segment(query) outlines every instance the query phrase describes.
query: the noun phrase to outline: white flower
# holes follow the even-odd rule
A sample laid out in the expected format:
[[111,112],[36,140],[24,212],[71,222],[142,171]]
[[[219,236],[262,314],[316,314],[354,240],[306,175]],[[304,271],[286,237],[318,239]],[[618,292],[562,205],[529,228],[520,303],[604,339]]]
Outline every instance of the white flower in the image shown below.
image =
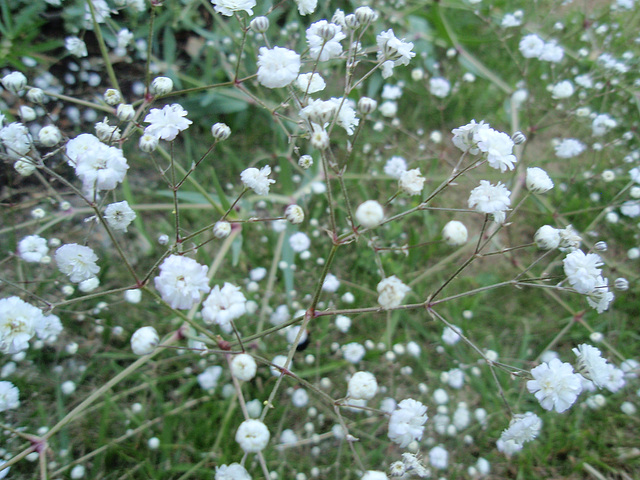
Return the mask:
[[245,187],[252,189],[257,195],[267,195],[269,192],[270,185],[276,181],[268,178],[271,172],[271,168],[268,164],[259,170],[256,168],[248,168],[241,173],[241,180]]
[[149,88],[151,94],[157,96],[162,95],[166,95],[172,91],[174,86],[173,81],[168,77],[161,76],[154,78]]
[[441,446],[436,446],[429,451],[429,461],[431,465],[435,468],[443,470],[447,468],[448,464],[448,451]]
[[309,55],[313,60],[324,61],[338,57],[342,52],[342,46],[339,42],[346,37],[339,25],[327,22],[327,20],[321,20],[314,23],[307,29],[306,34],[307,43],[309,48]]
[[506,13],[501,22],[501,27],[504,28],[516,27],[521,25],[522,23],[523,11],[519,10],[513,13]]
[[276,88],[285,87],[295,80],[298,76],[301,64],[300,57],[296,52],[288,49],[276,46],[272,50],[262,46],[259,51],[258,62],[257,61],[258,69],[257,74],[259,83],[268,88]]
[[216,471],[215,475],[214,480],[252,480],[252,478],[245,468],[241,465],[237,463],[233,463],[229,465],[224,464],[220,466],[216,466]]
[[225,282],[222,288],[217,285],[212,288],[211,292],[203,304],[202,316],[205,323],[210,324],[215,323],[220,326],[226,331],[230,330],[230,322],[240,317],[246,313],[246,299],[239,287],[227,282]]
[[191,258],[177,255],[171,255],[165,259],[159,268],[161,273],[154,280],[155,286],[161,294],[163,300],[168,303],[172,308],[179,309],[189,309],[200,300],[201,294],[210,292],[209,281],[207,277],[208,267],[201,265]]
[[560,234],[560,230],[553,227],[549,225],[544,225],[537,230],[534,236],[534,241],[538,247],[543,250],[550,250],[558,248],[561,239]]
[[88,149],[78,154],[76,158],[75,173],[83,183],[84,189],[92,192],[94,188],[99,191],[106,190],[112,190],[123,180],[129,167],[126,159],[120,149],[98,142]]
[[343,128],[344,128],[348,135],[353,135],[354,129],[359,123],[359,119],[356,117],[355,104],[352,100],[348,99],[344,100],[340,98],[331,98],[330,101],[334,103],[337,114],[337,119],[336,123]]
[[286,207],[284,214],[287,220],[294,225],[302,223],[304,220],[305,214],[304,216],[304,211],[299,205],[293,204]]
[[576,231],[572,226],[573,225],[569,225],[560,231],[560,240],[559,249],[562,251],[572,251],[580,247],[582,239]]
[[394,178],[399,179],[403,172],[407,171],[407,164],[404,158],[397,156],[392,156],[386,163],[384,169],[384,173]]
[[478,135],[481,130],[485,130],[490,128],[489,124],[485,124],[484,121],[477,123],[473,120],[468,124],[452,130],[453,136],[452,140],[455,146],[465,153],[467,151],[474,155],[478,154],[480,150],[477,145],[478,141]]
[[174,140],[179,133],[189,127],[193,122],[185,117],[188,113],[180,104],[173,104],[171,105],[166,105],[161,109],[151,109],[144,119],[144,123],[151,123],[145,129],[145,134],[153,135],[164,140],[170,141]]
[[270,434],[268,429],[262,421],[250,419],[242,422],[237,431],[235,437],[236,442],[238,442],[245,453],[252,453],[259,452],[265,448],[270,438]]
[[318,0],[296,0],[296,2],[300,15],[306,15],[310,14],[314,12],[317,6]]
[[356,342],[352,342],[341,347],[342,354],[344,359],[353,364],[358,364],[362,359],[366,353],[366,349],[360,344]]
[[347,396],[353,399],[358,399],[369,400],[374,397],[378,389],[378,385],[375,377],[371,372],[360,371],[353,374],[348,383],[348,389]]
[[570,97],[574,92],[574,87],[571,81],[567,80],[559,82],[553,86],[551,91],[552,95],[552,98],[557,99],[562,99]]
[[561,61],[564,55],[564,51],[562,47],[558,45],[556,41],[552,40],[544,44],[542,51],[538,56],[539,60],[543,61],[547,61],[553,63],[557,63]]
[[97,122],[95,125],[95,129],[97,137],[102,141],[106,143],[118,142],[121,138],[121,132],[120,128],[116,125],[109,125],[109,120],[106,116],[102,122]]
[[359,205],[356,210],[355,215],[356,222],[363,226],[365,228],[373,228],[379,225],[384,220],[384,212],[382,207],[376,200],[368,200]]
[[43,257],[47,255],[48,251],[47,240],[37,235],[31,235],[23,238],[18,244],[18,254],[24,261],[34,263],[40,262]]
[[2,412],[10,409],[14,409],[18,408],[20,404],[19,397],[19,389],[10,382],[6,381],[0,381],[0,412]]
[[223,370],[221,366],[209,366],[201,373],[197,376],[197,380],[200,386],[204,390],[212,390],[216,388],[219,379],[221,375]]
[[617,126],[617,121],[607,114],[600,114],[595,117],[592,123],[592,130],[594,136],[601,136]]
[[249,15],[253,15],[252,8],[256,6],[256,0],[211,0],[211,2],[214,6],[215,11],[223,15],[228,16],[232,16],[234,12],[241,11],[245,11]]
[[562,363],[559,359],[555,358],[549,362],[541,364],[530,371],[534,379],[527,382],[527,387],[530,393],[534,393],[543,408],[547,410],[554,410],[560,414],[570,408],[576,400],[582,389],[582,385],[581,376],[575,373],[572,366],[568,363]]
[[376,471],[370,470],[365,472],[363,476],[362,475],[361,480],[388,480],[387,476],[384,472],[380,471]]
[[419,169],[411,169],[403,172],[399,179],[399,189],[405,193],[409,195],[420,195],[424,186],[425,178],[421,176],[421,173]]
[[477,147],[481,152],[485,153],[489,166],[503,172],[514,169],[514,163],[518,161],[512,153],[514,145],[513,141],[506,133],[500,132],[490,128],[478,128],[474,133],[474,138],[477,142]]
[[447,223],[444,227],[442,233],[443,237],[448,245],[454,246],[458,246],[462,245],[466,243],[468,238],[468,233],[466,228],[463,223],[458,221],[452,220]]
[[1,81],[3,86],[9,91],[16,94],[23,90],[26,86],[27,80],[26,76],[22,73],[18,71],[13,71],[3,77]]
[[84,153],[93,150],[95,146],[101,143],[97,137],[91,134],[84,133],[68,141],[65,148],[67,157],[67,162],[70,166],[75,168],[77,164],[79,156]]
[[377,285],[378,299],[378,303],[384,308],[392,308],[401,305],[402,301],[407,293],[412,290],[394,275],[384,279]]
[[159,343],[159,335],[153,326],[144,326],[135,331],[130,340],[132,351],[137,355],[146,355],[152,353]]
[[385,117],[390,118],[395,117],[396,113],[397,115],[398,106],[397,102],[393,101],[385,101],[380,105],[379,110],[381,114]]
[[519,44],[519,49],[522,55],[526,58],[535,58],[539,57],[542,53],[544,49],[545,43],[538,35],[534,34],[529,34],[522,38]]
[[350,318],[343,315],[338,315],[335,319],[335,323],[336,327],[339,331],[343,333],[347,333],[351,327],[351,323],[352,323]]
[[527,168],[526,177],[526,184],[527,188],[531,193],[538,194],[545,193],[553,188],[554,186],[553,182],[547,173],[542,169],[538,167]]
[[311,243],[309,237],[305,233],[301,232],[297,232],[289,237],[289,243],[293,251],[299,253],[305,251],[309,249]]
[[41,310],[35,307],[15,296],[0,299],[0,352],[7,354],[13,354],[27,349],[29,346],[28,342],[36,334],[36,326],[42,321],[43,317]]
[[485,180],[481,180],[480,185],[472,190],[468,202],[469,208],[475,208],[479,212],[487,214],[493,214],[497,222],[500,219],[504,220],[504,214],[510,205],[510,196],[511,192],[500,182],[496,185],[491,184]]
[[19,159],[25,156],[30,151],[32,142],[31,136],[26,126],[18,122],[13,122],[8,125],[1,128],[0,131],[0,140],[5,147],[8,155],[13,158]]
[[428,418],[427,413],[427,407],[420,402],[410,398],[402,400],[398,405],[398,408],[391,413],[388,435],[389,439],[403,448],[407,447],[414,440],[421,440],[424,430],[424,425]]
[[325,89],[326,85],[325,81],[320,74],[316,72],[314,73],[301,73],[296,79],[294,85],[301,91],[307,94],[311,94],[316,93]]
[[231,232],[231,224],[226,221],[219,221],[214,224],[212,231],[215,238],[222,239],[228,237]]
[[570,158],[578,155],[583,152],[587,147],[577,139],[570,138],[568,139],[564,139],[558,143],[555,147],[556,156],[560,158]]
[[416,54],[411,51],[414,47],[413,43],[398,39],[394,34],[393,30],[389,29],[378,34],[376,38],[378,49],[378,61],[390,60],[394,62],[393,66],[408,65],[410,61]]
[[564,270],[568,280],[572,287],[578,292],[584,294],[589,294],[594,290],[600,281],[601,271],[600,267],[603,263],[599,255],[592,253],[586,254],[580,250],[576,250],[566,255],[563,261]]
[[80,245],[73,243],[64,245],[58,248],[55,253],[55,259],[59,269],[63,273],[69,276],[70,282],[78,283],[96,276],[100,269],[95,262],[99,259],[90,247]]
[[52,147],[58,144],[62,139],[62,135],[59,129],[54,126],[50,125],[44,127],[39,130],[38,134],[38,138],[41,144],[46,147]]
[[593,290],[588,294],[587,299],[590,306],[595,309],[600,314],[607,310],[614,297],[613,293],[609,291],[608,283],[608,279],[601,276],[596,279],[596,284]]
[[62,332],[63,328],[62,324],[58,316],[52,314],[45,316],[44,315],[37,320],[35,326],[36,332],[36,336],[40,339],[51,344],[56,341],[59,334]]
[[340,286],[340,282],[338,278],[334,275],[328,272],[323,282],[322,290],[331,293],[335,293]]
[[127,201],[123,201],[110,204],[105,209],[104,217],[109,226],[115,230],[120,230],[126,232],[129,225],[136,217],[136,213],[130,207]]
[[257,369],[257,364],[251,355],[242,353],[233,357],[231,361],[231,372],[233,376],[242,381],[249,381],[255,377]]
[[444,98],[448,96],[450,92],[451,88],[449,81],[444,78],[440,77],[435,77],[430,79],[429,84],[429,90],[431,94],[439,98]]
[[509,451],[517,451],[521,449],[524,443],[531,441],[537,437],[542,427],[542,421],[537,415],[531,412],[523,414],[516,414],[512,419],[508,428],[503,431],[500,437],[500,441],[504,443],[511,443],[505,447]]

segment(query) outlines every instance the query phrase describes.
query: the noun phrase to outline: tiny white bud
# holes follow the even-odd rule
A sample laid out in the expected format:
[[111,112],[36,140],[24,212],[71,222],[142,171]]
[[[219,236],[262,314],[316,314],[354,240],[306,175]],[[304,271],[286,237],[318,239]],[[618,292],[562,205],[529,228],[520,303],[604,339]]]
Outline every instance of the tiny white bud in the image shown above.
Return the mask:
[[468,238],[468,232],[465,225],[461,222],[454,220],[450,221],[444,226],[442,234],[447,244],[453,246],[458,246],[463,245],[467,242]]
[[143,134],[140,138],[139,142],[139,146],[142,151],[146,153],[151,153],[157,148],[159,141],[158,137],[148,134]]
[[376,110],[377,106],[377,101],[371,98],[367,97],[361,97],[358,102],[357,106],[359,111],[364,115],[367,115],[371,113]]
[[21,105],[19,109],[19,114],[23,122],[30,122],[36,119],[36,113],[34,109],[25,105]]
[[514,143],[517,145],[523,144],[526,140],[526,136],[521,132],[517,131],[511,137]]
[[525,182],[528,190],[532,193],[537,194],[542,194],[547,192],[552,189],[554,185],[552,180],[544,170],[538,167],[531,167],[527,169]]
[[223,123],[216,123],[212,126],[211,131],[213,136],[216,140],[221,141],[228,139],[231,133],[231,130],[229,126]]
[[228,237],[231,232],[231,224],[226,221],[217,221],[213,228],[213,233],[216,238],[221,239]]
[[625,291],[629,288],[629,284],[628,280],[622,277],[618,277],[620,278],[616,278],[614,282],[614,286],[616,290]]
[[270,24],[269,19],[265,16],[258,16],[251,21],[249,25],[252,30],[257,33],[265,33],[268,29]]
[[33,103],[39,104],[43,103],[45,97],[44,94],[43,90],[39,88],[31,88],[27,93],[27,99]]
[[534,237],[534,241],[538,247],[543,250],[551,250],[559,247],[561,239],[560,230],[550,226],[551,225],[544,225],[538,229]]
[[17,94],[24,89],[27,83],[27,79],[25,75],[18,71],[14,71],[6,75],[2,79],[2,83],[5,88],[12,93]]
[[354,13],[358,22],[361,26],[365,26],[373,22],[378,18],[378,14],[371,8],[366,6],[362,6],[357,8]]
[[147,443],[149,449],[154,450],[158,449],[160,445],[160,440],[156,437],[150,437]]
[[122,97],[121,93],[117,90],[112,88],[105,90],[104,96],[103,96],[105,101],[108,105],[113,106],[117,105],[122,102]]
[[368,200],[359,205],[356,210],[355,215],[356,221],[364,227],[367,228],[373,228],[379,225],[384,218],[384,211],[382,206],[375,200]]
[[298,165],[305,170],[309,168],[313,165],[313,158],[309,155],[303,155],[299,158],[298,162]]
[[46,147],[51,147],[56,145],[62,140],[62,136],[58,128],[54,126],[45,126],[39,131],[38,136],[40,143]]
[[173,82],[169,77],[156,77],[152,82],[150,86],[150,93],[155,96],[160,95],[164,95],[170,93],[173,89]]
[[295,224],[299,224],[303,222],[305,217],[303,209],[298,205],[294,204],[288,206],[285,211],[285,216],[290,223]]
[[134,107],[130,104],[124,104],[120,103],[116,110],[116,115],[118,119],[124,122],[132,120],[135,116],[135,111]]
[[599,251],[603,252],[607,251],[608,247],[607,243],[603,241],[599,241],[594,245],[594,249],[597,251]]
[[159,342],[159,337],[157,331],[151,326],[145,326],[135,331],[131,338],[131,345],[133,352],[137,355],[146,355],[152,353],[155,349]]

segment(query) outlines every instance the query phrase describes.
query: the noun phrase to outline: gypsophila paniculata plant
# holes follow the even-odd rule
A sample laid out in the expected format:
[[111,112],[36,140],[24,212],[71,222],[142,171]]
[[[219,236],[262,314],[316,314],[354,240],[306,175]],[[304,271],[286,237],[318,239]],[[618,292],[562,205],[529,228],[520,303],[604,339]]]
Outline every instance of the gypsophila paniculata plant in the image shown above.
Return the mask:
[[[242,479],[535,478],[598,471],[638,472],[637,455],[629,454],[638,419],[637,302],[640,200],[638,8],[634,0],[617,0],[598,9],[576,2],[432,1],[352,2],[221,0],[82,0],[65,2],[46,0],[46,29],[21,2],[3,7],[0,112],[3,271],[0,280],[0,409],[3,413],[0,478],[189,478]],[[33,24],[31,53],[24,53],[22,24]],[[559,459],[595,457],[578,465]]]

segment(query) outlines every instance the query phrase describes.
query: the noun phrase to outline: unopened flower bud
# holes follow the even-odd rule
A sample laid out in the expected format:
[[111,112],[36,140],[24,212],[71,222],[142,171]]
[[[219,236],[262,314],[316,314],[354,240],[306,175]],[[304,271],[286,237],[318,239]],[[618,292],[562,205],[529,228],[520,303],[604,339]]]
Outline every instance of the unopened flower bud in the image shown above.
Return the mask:
[[299,224],[303,222],[305,217],[303,209],[298,205],[294,204],[288,206],[285,210],[285,216],[290,223],[294,224]]
[[118,119],[124,122],[132,120],[135,116],[135,110],[132,105],[128,104],[124,104],[120,103],[116,110],[116,115]]
[[251,29],[255,32],[260,34],[265,33],[268,29],[270,24],[269,19],[265,16],[258,16],[251,21],[249,25]]
[[597,251],[599,251],[603,252],[607,251],[608,247],[607,243],[604,241],[599,241],[594,245],[594,249]]
[[545,225],[540,227],[534,236],[534,240],[539,249],[546,250],[551,250],[559,247],[561,238],[559,230],[549,225]]
[[170,78],[166,77],[156,77],[152,82],[150,88],[150,93],[153,95],[164,95],[170,93],[173,89],[173,82]]
[[25,105],[21,105],[19,109],[19,114],[23,122],[29,122],[35,120],[36,117],[36,113],[34,109]]
[[335,36],[337,32],[337,30],[336,25],[329,23],[320,28],[319,32],[318,32],[320,37],[326,41],[332,40]]
[[113,106],[117,105],[122,102],[122,97],[119,91],[115,89],[110,88],[105,91],[104,96],[103,96],[105,101],[108,105]]
[[213,233],[216,238],[221,239],[228,237],[231,231],[231,224],[226,221],[217,221],[213,228]]
[[121,139],[121,133],[120,129],[113,125],[110,125],[106,116],[103,121],[95,124],[96,135],[101,141],[106,142],[115,142]]
[[7,75],[2,78],[2,83],[4,88],[15,94],[17,94],[24,89],[27,83],[27,79],[25,75],[17,71],[15,71]]
[[614,286],[616,290],[625,291],[629,288],[629,284],[628,280],[622,277],[618,277],[620,278],[616,278],[614,282]]
[[466,243],[468,238],[468,232],[464,224],[458,221],[454,220],[450,221],[444,226],[442,234],[447,244],[453,246],[458,246],[462,245]]
[[303,155],[299,158],[298,163],[298,165],[302,168],[306,170],[312,166],[313,164],[313,158],[309,155]]
[[356,210],[355,215],[356,221],[365,228],[372,228],[378,226],[384,218],[384,211],[382,206],[375,200],[368,200],[359,205]]
[[36,169],[36,165],[27,158],[18,160],[14,164],[14,169],[22,176],[28,176],[32,174]]
[[44,93],[42,89],[38,88],[31,88],[27,93],[27,98],[30,102],[39,104],[43,103],[45,96],[44,98]]
[[214,138],[219,141],[223,141],[230,137],[231,131],[229,126],[223,123],[217,123],[212,126],[211,131]]
[[365,26],[373,22],[378,18],[378,14],[371,8],[366,6],[361,6],[363,7],[358,7],[355,11],[356,18],[360,25]]
[[357,106],[359,111],[364,115],[367,115],[373,112],[377,107],[377,101],[371,98],[367,97],[361,97],[358,102]]
[[354,14],[350,14],[345,16],[345,25],[350,29],[356,29],[358,26],[358,21],[355,15]]
[[39,131],[38,136],[40,142],[43,146],[47,147],[51,147],[57,144],[62,140],[62,136],[58,128],[54,126],[45,126]]
[[148,134],[143,134],[140,138],[139,142],[139,146],[142,151],[147,153],[151,153],[157,148],[159,141],[158,137]]
[[514,143],[517,145],[523,144],[526,140],[526,136],[521,132],[517,131],[511,137]]
[[131,337],[131,345],[133,352],[137,355],[146,355],[152,353],[155,349],[159,342],[159,337],[157,331],[151,326],[146,326],[137,330]]

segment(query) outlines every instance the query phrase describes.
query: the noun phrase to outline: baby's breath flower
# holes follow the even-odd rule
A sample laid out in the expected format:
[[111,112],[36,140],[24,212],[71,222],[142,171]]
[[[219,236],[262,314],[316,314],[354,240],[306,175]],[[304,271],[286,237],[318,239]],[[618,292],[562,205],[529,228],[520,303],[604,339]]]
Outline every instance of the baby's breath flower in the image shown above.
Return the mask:
[[259,170],[256,168],[248,168],[241,173],[241,180],[245,187],[252,189],[257,195],[268,195],[270,185],[276,181],[268,178],[271,172],[271,168],[268,164]]
[[24,238],[18,243],[18,254],[25,262],[39,263],[48,252],[47,240],[37,235],[31,235]]
[[161,273],[154,280],[155,285],[162,297],[172,308],[181,309],[189,309],[199,301],[202,293],[208,293],[210,290],[207,277],[208,267],[199,264],[194,260],[187,257],[176,255],[171,255],[165,259],[159,268]]
[[93,277],[98,273],[100,269],[95,262],[99,259],[90,247],[74,244],[66,244],[58,248],[55,253],[55,259],[59,269],[63,273],[69,276],[70,282],[78,283]]
[[231,372],[233,376],[240,380],[245,381],[249,381],[254,378],[257,370],[257,365],[255,361],[251,355],[245,354],[240,354],[233,357],[231,361]]
[[217,238],[222,239],[228,237],[231,232],[231,224],[226,221],[219,221],[214,224],[213,231],[213,235]]
[[422,437],[424,430],[424,425],[428,418],[427,413],[427,407],[420,402],[410,398],[401,401],[398,405],[397,409],[392,412],[390,418],[388,435],[389,439],[403,448],[407,447],[413,440],[419,441]]
[[355,218],[357,222],[365,228],[373,228],[379,225],[384,218],[384,212],[382,207],[376,200],[368,200],[358,206],[355,213]]
[[124,104],[122,103],[118,105],[116,111],[116,115],[120,121],[124,122],[133,120],[135,116],[135,110],[133,106],[129,104]]
[[159,343],[159,335],[153,326],[146,326],[140,328],[134,332],[130,340],[132,351],[137,355],[146,355],[152,353]]
[[349,381],[347,395],[353,399],[360,399],[369,400],[374,397],[378,389],[378,385],[375,377],[372,373],[364,371],[359,371],[354,374]]
[[550,250],[558,248],[561,239],[559,230],[549,225],[544,225],[538,229],[534,237],[534,241],[538,247],[543,250]]
[[27,82],[27,78],[22,72],[14,71],[4,76],[1,81],[4,88],[13,93],[16,94],[20,93],[26,86]]
[[146,153],[150,153],[154,151],[157,147],[159,143],[159,139],[157,136],[146,133],[140,137],[139,146],[142,151]]
[[46,147],[52,147],[58,144],[62,140],[62,136],[58,128],[54,126],[46,126],[39,130],[38,137],[41,144]]
[[278,88],[287,86],[295,80],[298,76],[301,64],[300,56],[294,51],[284,48],[275,46],[271,49],[262,46],[259,51],[257,76],[259,83],[268,88]]
[[103,97],[105,101],[108,105],[113,106],[117,105],[122,102],[122,97],[121,93],[117,90],[112,88],[110,88],[105,91]]
[[379,295],[378,298],[378,303],[384,308],[392,308],[401,305],[402,301],[406,295],[411,289],[394,275],[384,279],[378,284],[377,289]]
[[547,192],[552,189],[554,185],[553,182],[547,173],[542,169],[538,167],[527,168],[526,177],[526,184],[527,188],[531,193],[538,194],[542,194]]
[[70,36],[65,38],[65,47],[68,52],[73,55],[77,57],[86,57],[88,54],[86,45],[83,40],[76,36]]
[[468,233],[465,225],[461,222],[454,220],[450,221],[444,226],[442,234],[447,244],[453,246],[457,246],[464,245],[467,241],[468,237]]
[[213,137],[218,141],[223,141],[229,138],[230,134],[231,134],[231,130],[227,124],[221,123],[216,123],[212,126],[211,130]]
[[270,434],[268,429],[264,423],[258,420],[250,419],[242,422],[237,431],[235,437],[240,446],[245,453],[254,453],[262,451],[268,443],[270,438]]
[[130,207],[127,201],[121,201],[123,202],[112,203],[105,208],[104,218],[112,229],[126,232],[129,225],[136,217],[136,213]]
[[420,195],[424,186],[425,178],[421,176],[421,173],[419,169],[411,169],[403,172],[399,179],[399,189],[405,193],[409,195]]
[[563,363],[558,359],[554,358],[550,362],[541,364],[530,371],[533,379],[528,381],[527,386],[529,392],[534,393],[543,408],[547,410],[554,410],[560,414],[570,408],[576,400],[582,389],[582,385],[581,376],[574,373],[573,367],[568,363]]
[[211,2],[214,6],[215,11],[223,15],[228,16],[233,16],[234,12],[245,11],[249,15],[253,15],[253,11],[252,8],[256,6],[256,0],[211,0]]
[[145,134],[154,135],[164,140],[171,141],[175,139],[178,133],[188,128],[193,122],[185,117],[188,113],[180,104],[174,104],[170,105],[166,105],[161,109],[152,109],[143,121],[151,124],[145,128]]
[[155,77],[150,86],[150,93],[155,96],[169,94],[173,89],[173,82],[169,77]]
[[309,155],[303,155],[299,158],[298,163],[298,165],[302,168],[306,170],[310,168],[313,164],[313,158]]
[[285,210],[285,216],[290,223],[295,224],[299,224],[303,222],[305,215],[303,209],[298,205],[294,204],[288,206]]
[[264,16],[258,16],[251,20],[250,25],[249,25],[252,30],[257,33],[265,33],[268,29],[270,23],[268,17]]

